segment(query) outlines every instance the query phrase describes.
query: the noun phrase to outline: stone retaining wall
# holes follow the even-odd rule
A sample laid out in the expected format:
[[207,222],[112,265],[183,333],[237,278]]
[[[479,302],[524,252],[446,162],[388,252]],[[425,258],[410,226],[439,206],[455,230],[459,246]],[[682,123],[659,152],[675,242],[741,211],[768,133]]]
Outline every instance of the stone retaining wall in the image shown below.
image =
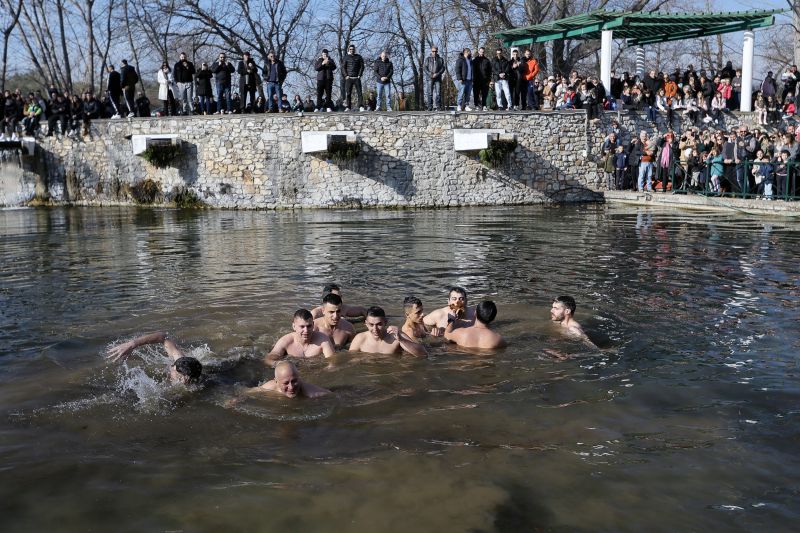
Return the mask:
[[[130,188],[148,178],[158,184],[168,201],[170,192],[187,187],[209,206],[241,208],[368,207],[418,207],[544,203],[552,201],[580,202],[598,198],[588,186],[587,176],[594,173],[594,163],[586,159],[587,135],[585,113],[487,113],[313,113],[307,114],[223,116],[96,121],[92,136],[80,140],[45,138],[37,149],[44,159],[48,189],[53,201],[86,205],[132,203]],[[498,128],[516,134],[519,145],[499,168],[487,168],[473,155],[453,151],[453,130],[463,128]],[[355,159],[339,162],[301,152],[301,131],[354,130],[359,138],[361,152]],[[173,167],[158,169],[132,153],[130,134],[178,133],[185,144],[183,154]]]

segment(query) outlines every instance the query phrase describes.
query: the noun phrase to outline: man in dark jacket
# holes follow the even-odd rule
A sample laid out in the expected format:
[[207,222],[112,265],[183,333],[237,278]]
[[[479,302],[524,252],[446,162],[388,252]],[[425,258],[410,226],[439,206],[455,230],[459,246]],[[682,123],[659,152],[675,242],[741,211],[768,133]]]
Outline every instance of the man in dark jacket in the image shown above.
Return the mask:
[[434,46],[431,49],[431,55],[424,60],[424,70],[428,77],[429,81],[428,86],[427,109],[429,111],[442,109],[441,97],[442,83],[442,79],[445,72],[445,65],[444,61],[438,54],[438,47]]
[[250,108],[254,108],[255,104],[255,96],[258,83],[258,68],[253,58],[251,57],[249,52],[244,52],[242,59],[238,64],[237,71],[239,75],[240,95],[241,99],[240,112],[244,113],[248,103],[248,96]]
[[151,111],[151,107],[149,99],[140,91],[137,96],[135,103],[138,117],[150,117]]
[[67,133],[67,124],[70,113],[69,103],[66,99],[63,94],[58,94],[54,100],[49,104],[50,114],[48,120],[48,137],[53,136],[55,130],[55,126],[58,121],[61,125],[61,134],[64,135]]
[[511,57],[509,61],[509,84],[512,97],[512,108],[519,110],[525,106],[527,95],[527,82],[522,74],[524,63],[521,58],[518,49],[513,49]]
[[216,84],[219,115],[224,113],[223,108],[230,114],[232,110],[231,85],[231,77],[235,70],[232,64],[226,58],[225,53],[220,53],[217,61],[212,64],[212,71],[214,75]]
[[485,48],[481,47],[478,49],[477,56],[472,60],[473,76],[473,92],[475,105],[477,109],[488,110],[487,105],[487,99],[489,87],[489,82],[492,78],[492,68],[491,61],[485,55]]
[[393,74],[393,64],[389,59],[386,51],[384,49],[375,63],[375,72],[377,80],[377,98],[375,107],[375,111],[379,111],[381,106],[381,102],[385,100],[385,109],[387,112],[392,110],[390,97],[391,87],[391,82]]
[[114,65],[108,65],[107,69],[109,74],[108,77],[107,88],[109,96],[109,101],[113,108],[113,112],[112,119],[121,118],[119,109],[120,99],[122,92],[121,78],[120,73],[116,71]]
[[346,107],[345,111],[349,111],[353,108],[352,103],[352,90],[355,86],[357,94],[359,111],[363,111],[363,96],[361,80],[364,69],[364,61],[362,56],[356,53],[355,45],[350,44],[343,62],[343,73],[345,77],[345,91]]
[[[282,99],[282,86],[287,75],[287,71],[283,62],[277,58],[274,51],[270,49],[262,74],[264,84],[266,101],[269,108],[269,112],[277,112],[281,110],[277,103]],[[274,99],[275,95],[277,95],[277,99]]]
[[212,114],[211,101],[213,97],[212,85],[211,83],[212,73],[207,63],[203,62],[200,70],[195,74],[196,86],[196,93],[199,98],[199,112],[205,115]]
[[659,89],[663,88],[663,79],[657,75],[655,70],[650,70],[648,74],[643,81],[645,87],[650,90],[651,93],[655,95],[657,94]]
[[329,57],[327,49],[323,49],[320,56],[315,62],[314,67],[317,73],[317,110],[321,111],[326,108],[329,113],[333,105],[331,99],[331,95],[334,73],[337,67],[333,59]]
[[128,110],[128,118],[135,116],[134,96],[135,92],[135,87],[139,80],[139,77],[134,67],[128,64],[127,60],[123,59],[121,62],[122,66],[120,70],[121,84],[125,103]]
[[173,71],[173,77],[178,89],[177,97],[180,103],[179,108],[184,115],[193,115],[192,103],[194,98],[194,83],[195,67],[193,63],[187,59],[186,54],[182,52],[179,56],[179,61],[174,64]]
[[466,111],[472,111],[468,104],[472,92],[473,74],[471,52],[469,48],[464,48],[455,65],[455,73],[456,79],[459,83],[457,101],[457,111],[465,110]]
[[508,60],[504,57],[502,49],[498,49],[496,52],[491,64],[492,68],[492,75],[494,83],[498,109],[503,109],[502,100],[503,95],[505,98],[505,107],[508,111],[512,109],[512,102],[509,82],[510,64]]

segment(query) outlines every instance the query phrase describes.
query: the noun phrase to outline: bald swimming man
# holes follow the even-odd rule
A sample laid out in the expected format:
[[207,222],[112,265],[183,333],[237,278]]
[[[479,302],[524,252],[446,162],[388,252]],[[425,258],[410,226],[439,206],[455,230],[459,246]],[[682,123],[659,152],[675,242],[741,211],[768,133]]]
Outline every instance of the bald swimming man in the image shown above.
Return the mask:
[[330,390],[305,382],[301,379],[298,371],[294,364],[288,361],[279,361],[275,367],[275,378],[259,386],[249,389],[247,393],[252,394],[264,392],[276,395],[282,395],[288,398],[295,398],[299,397],[312,398],[317,398],[330,393]]

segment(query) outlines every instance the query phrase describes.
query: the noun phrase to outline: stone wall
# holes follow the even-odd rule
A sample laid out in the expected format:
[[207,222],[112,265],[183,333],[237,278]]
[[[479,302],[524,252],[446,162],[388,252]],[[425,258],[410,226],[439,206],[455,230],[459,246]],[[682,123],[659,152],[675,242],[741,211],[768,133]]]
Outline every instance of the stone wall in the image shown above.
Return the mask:
[[[209,206],[244,208],[351,207],[420,207],[586,201],[598,198],[588,183],[596,165],[587,159],[587,135],[585,113],[486,113],[323,113],[193,117],[96,121],[91,136],[78,140],[45,138],[37,148],[45,162],[47,187],[53,201],[86,205],[132,203],[130,188],[148,178],[158,184],[167,201],[172,191],[187,187]],[[458,153],[453,150],[453,130],[462,128],[493,128],[516,134],[519,145],[499,168],[487,168],[472,154]],[[301,152],[301,131],[354,130],[359,138],[361,153],[354,159],[338,162]],[[178,133],[184,144],[183,154],[172,168],[158,169],[132,153],[130,134]]]

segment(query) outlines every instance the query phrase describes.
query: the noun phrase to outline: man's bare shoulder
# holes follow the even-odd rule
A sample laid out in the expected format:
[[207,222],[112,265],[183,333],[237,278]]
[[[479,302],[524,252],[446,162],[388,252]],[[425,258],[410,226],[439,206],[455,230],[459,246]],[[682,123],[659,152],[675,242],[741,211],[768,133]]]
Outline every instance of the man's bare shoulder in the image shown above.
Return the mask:
[[352,332],[356,331],[352,323],[342,318],[337,324],[337,329],[343,330],[344,331]]
[[329,329],[324,317],[319,317],[314,320],[314,328],[319,331],[328,331]]
[[323,315],[323,310],[322,305],[318,307],[314,308],[311,312],[313,318],[316,319],[321,318]]
[[330,336],[320,331],[314,331],[310,340],[310,343],[314,345],[320,346],[326,342],[331,342]]

